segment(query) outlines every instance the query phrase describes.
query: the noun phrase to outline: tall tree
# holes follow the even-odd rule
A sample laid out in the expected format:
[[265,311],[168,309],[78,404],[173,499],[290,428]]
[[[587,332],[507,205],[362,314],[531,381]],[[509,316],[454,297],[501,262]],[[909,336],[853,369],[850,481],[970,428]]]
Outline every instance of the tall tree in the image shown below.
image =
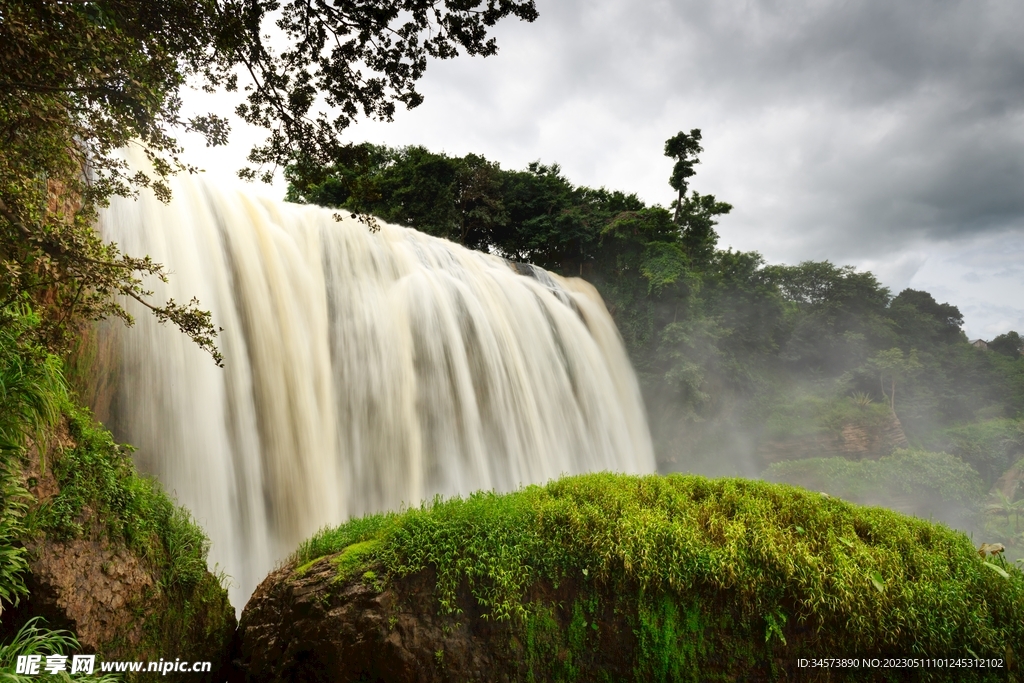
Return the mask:
[[677,191],[677,196],[673,206],[675,210],[673,218],[675,222],[679,223],[682,215],[684,199],[688,189],[689,178],[695,175],[694,165],[699,163],[698,154],[702,153],[704,149],[700,146],[701,134],[700,129],[692,129],[688,134],[681,131],[666,141],[664,149],[664,155],[676,160],[669,181],[670,186]]
[[1014,359],[1021,358],[1024,353],[1024,340],[1019,333],[1015,331],[1011,331],[1000,335],[995,338],[988,344],[988,348],[992,351],[1008,356]]
[[939,304],[930,293],[906,288],[890,302],[889,317],[893,319],[900,335],[913,345],[921,348],[938,342],[947,344],[961,341],[962,337],[963,316],[957,307],[947,303]]
[[732,208],[730,204],[717,201],[713,195],[702,195],[696,192],[688,195],[689,179],[695,175],[694,165],[700,163],[697,155],[703,152],[700,129],[693,129],[688,133],[680,132],[665,142],[665,155],[676,160],[668,183],[678,194],[670,207],[673,211],[673,221],[681,230],[683,247],[692,260],[703,265],[708,263],[717,245],[718,236],[714,229],[718,216],[728,214]]
[[[900,348],[893,348],[878,353],[870,359],[869,364],[878,374],[882,395],[890,400],[890,409],[895,413],[895,400],[897,384],[901,384],[909,380],[920,371],[921,365],[918,359],[916,350],[911,350],[909,354],[905,353]],[[886,385],[887,381],[889,386],[886,393]]]

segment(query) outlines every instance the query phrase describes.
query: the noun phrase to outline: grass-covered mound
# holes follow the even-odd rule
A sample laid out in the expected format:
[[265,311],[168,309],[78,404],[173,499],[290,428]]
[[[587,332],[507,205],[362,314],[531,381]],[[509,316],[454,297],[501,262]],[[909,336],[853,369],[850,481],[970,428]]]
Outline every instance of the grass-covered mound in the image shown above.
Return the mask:
[[[599,680],[613,676],[596,665],[612,628],[630,660],[620,678],[650,681],[772,678],[811,674],[796,669],[796,658],[856,656],[997,659],[1016,672],[1024,636],[1024,574],[1000,557],[982,559],[966,536],[943,526],[877,508],[867,508],[786,485],[680,475],[639,477],[594,473],[502,495],[481,492],[466,499],[437,500],[416,510],[364,517],[320,533],[303,544],[294,557],[295,575],[321,570],[321,561],[333,561],[340,583],[358,578],[382,591],[416,573],[436,576],[435,594],[441,614],[463,610],[468,590],[487,620],[508,623],[509,648],[517,652],[528,680]],[[934,669],[855,670],[852,677],[901,679],[948,677],[949,670]],[[1008,668],[957,670],[959,680],[1007,680]],[[544,600],[566,585],[574,587],[572,600]]]
[[[0,612],[0,640],[8,644],[26,621],[42,614],[49,622],[45,628],[76,628],[81,643],[105,659],[138,659],[181,658],[215,660],[227,654],[236,621],[220,579],[207,570],[208,539],[186,511],[176,506],[156,482],[136,473],[128,448],[115,443],[110,434],[77,403],[64,378],[62,361],[37,344],[32,335],[38,320],[27,307],[0,309]],[[111,589],[125,598],[123,604],[110,595]],[[0,668],[14,663],[2,660]]]

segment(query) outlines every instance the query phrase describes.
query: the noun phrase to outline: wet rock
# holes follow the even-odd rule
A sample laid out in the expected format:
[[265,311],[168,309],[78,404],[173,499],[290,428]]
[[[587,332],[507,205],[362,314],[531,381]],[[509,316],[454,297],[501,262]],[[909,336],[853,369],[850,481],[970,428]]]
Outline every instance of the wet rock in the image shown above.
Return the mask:
[[303,573],[295,573],[293,565],[274,572],[259,586],[245,608],[239,625],[240,663],[248,681],[331,682],[335,681],[383,681],[398,683],[423,683],[439,681],[509,681],[508,671],[518,669],[507,651],[508,635],[506,628],[480,619],[473,612],[455,617],[440,617],[433,594],[434,578],[426,573],[400,581],[380,592],[371,581],[358,577],[338,583],[334,565],[325,558]]

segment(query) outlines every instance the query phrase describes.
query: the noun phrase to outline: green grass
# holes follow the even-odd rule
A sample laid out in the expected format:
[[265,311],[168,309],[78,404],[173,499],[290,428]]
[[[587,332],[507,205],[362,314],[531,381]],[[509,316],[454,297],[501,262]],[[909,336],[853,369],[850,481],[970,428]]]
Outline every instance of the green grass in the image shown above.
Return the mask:
[[[70,631],[47,629],[42,618],[36,617],[26,622],[10,640],[0,645],[0,683],[32,683],[39,680],[51,682],[56,681],[86,683],[118,683],[122,678],[116,674],[92,675],[75,674],[73,679],[66,670],[55,675],[46,673],[44,668],[47,654],[63,655],[68,657],[66,667],[70,668],[71,654],[81,652],[80,644]],[[16,665],[18,656],[42,655],[41,673],[37,675],[16,674]]]
[[20,541],[28,531],[25,520],[31,496],[21,483],[19,465],[25,454],[26,438],[32,436],[39,443],[45,443],[46,432],[59,420],[61,408],[67,401],[67,391],[61,374],[59,361],[29,340],[30,333],[40,320],[25,306],[11,306],[0,311],[0,612],[4,607],[4,603],[16,605],[27,593],[25,578],[28,568],[26,552]]
[[[441,500],[401,513],[363,518],[318,534],[301,547],[292,560],[303,565],[359,542],[378,541],[361,554],[361,564],[372,563],[384,583],[430,568],[437,576],[435,592],[441,614],[459,614],[459,588],[468,588],[488,619],[507,621],[527,647],[562,649],[571,663],[585,657],[570,605],[563,623],[551,616],[554,605],[539,605],[529,597],[537,585],[575,584],[581,600],[599,600],[627,613],[636,639],[634,671],[648,680],[685,680],[697,671],[711,671],[724,660],[757,662],[770,671],[776,654],[883,653],[908,655],[1005,657],[1024,640],[1024,574],[999,558],[990,560],[1006,572],[1008,579],[986,566],[964,533],[878,508],[866,508],[789,486],[748,480],[676,475],[640,477],[594,473],[502,495],[481,492],[464,499]],[[561,631],[552,636],[552,623],[562,623]]]

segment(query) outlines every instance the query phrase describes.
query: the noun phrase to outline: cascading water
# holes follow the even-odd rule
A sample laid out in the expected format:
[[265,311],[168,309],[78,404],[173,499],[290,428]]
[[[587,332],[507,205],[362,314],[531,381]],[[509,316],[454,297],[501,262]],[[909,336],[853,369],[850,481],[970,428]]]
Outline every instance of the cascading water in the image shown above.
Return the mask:
[[613,323],[596,291],[582,280],[567,280],[400,227],[385,225],[376,233],[354,220],[336,221],[330,210],[264,200],[185,177],[172,181],[173,201],[166,206],[146,192],[138,201],[117,200],[101,215],[101,232],[132,255],[148,254],[172,273],[169,283],[147,282],[157,300],[198,298],[223,330],[217,340],[227,366],[222,369],[177,330],[159,324],[140,307],[131,307],[138,321],[133,330],[105,324],[103,343],[114,352],[110,424],[118,438],[137,446],[137,465],[157,477],[192,513],[212,539],[211,560],[233,577],[232,603],[240,607],[272,566],[318,528],[364,513],[416,504],[439,493],[447,495],[485,489],[504,491],[568,474],[601,470],[654,472],[654,459],[638,386]]

